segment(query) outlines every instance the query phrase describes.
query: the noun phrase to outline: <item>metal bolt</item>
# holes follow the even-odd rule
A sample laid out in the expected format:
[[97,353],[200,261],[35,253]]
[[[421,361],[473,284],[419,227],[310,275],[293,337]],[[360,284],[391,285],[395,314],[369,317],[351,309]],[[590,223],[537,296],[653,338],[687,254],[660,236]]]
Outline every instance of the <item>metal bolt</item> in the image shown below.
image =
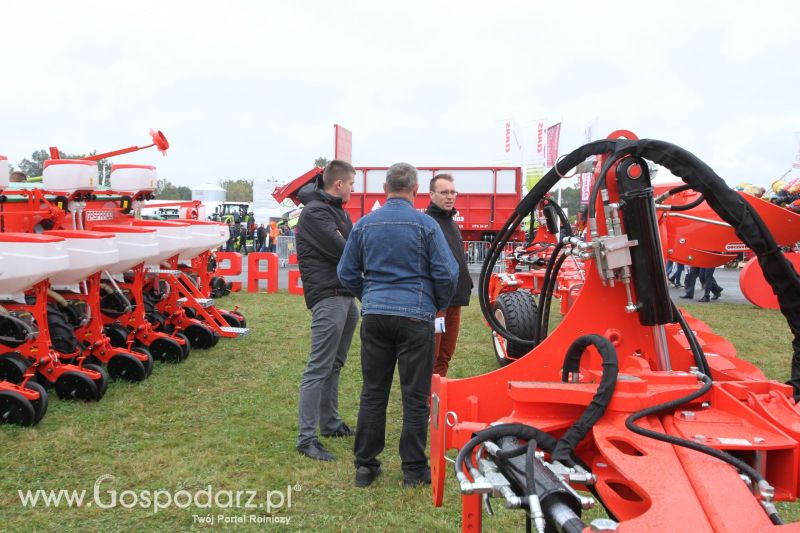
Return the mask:
[[765,442],[765,438],[761,437],[754,437],[753,439],[754,443],[761,444]]
[[685,244],[686,240],[685,238],[680,238],[679,241],[680,244]]
[[691,255],[690,254],[687,258],[687,260],[691,261],[692,259],[693,261],[693,256]]

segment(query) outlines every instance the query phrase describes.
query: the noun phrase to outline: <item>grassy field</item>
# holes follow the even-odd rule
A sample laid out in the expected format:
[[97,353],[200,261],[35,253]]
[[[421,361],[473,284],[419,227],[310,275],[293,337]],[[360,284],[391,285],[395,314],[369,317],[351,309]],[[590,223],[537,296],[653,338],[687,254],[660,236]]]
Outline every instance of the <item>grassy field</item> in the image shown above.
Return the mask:
[[[229,527],[244,531],[272,529],[288,531],[454,531],[460,529],[460,503],[454,478],[448,481],[444,508],[432,508],[429,489],[403,490],[397,447],[402,413],[397,385],[392,393],[383,476],[367,491],[353,488],[352,439],[328,439],[324,442],[338,458],[333,464],[306,460],[295,452],[297,392],[309,345],[309,314],[299,297],[281,293],[274,295],[235,294],[217,302],[226,309],[240,304],[251,325],[252,335],[240,340],[223,340],[212,350],[194,351],[184,363],[176,365],[157,364],[152,376],[141,384],[112,383],[104,399],[96,405],[59,401],[52,392],[49,412],[37,428],[1,427],[0,529],[14,531],[179,531]],[[742,305],[716,303],[688,305],[687,309],[737,346],[741,356],[761,366],[769,377],[783,381],[789,376],[789,331],[779,314]],[[482,324],[477,302],[465,310],[459,350],[452,364],[451,377],[471,376],[496,368],[487,328]],[[341,379],[340,408],[346,421],[355,424],[360,390],[359,340],[357,334]],[[81,508],[24,507],[17,492],[37,489],[86,491],[85,502]],[[252,503],[272,502],[274,516],[289,520],[289,524],[219,524],[218,516],[265,516],[264,510],[245,509],[251,491],[257,493]],[[165,503],[166,491],[184,505],[186,495],[210,490],[220,504],[207,509],[207,498],[200,494],[197,507],[157,509],[144,500],[149,497]],[[523,523],[522,512],[505,512],[496,505],[497,516],[483,520],[485,531],[521,530]],[[780,505],[786,519],[798,521],[797,504]],[[241,490],[239,508],[235,506],[236,492]],[[107,508],[116,493],[117,507]],[[214,525],[199,522],[212,516]],[[95,486],[100,499],[94,502]]]

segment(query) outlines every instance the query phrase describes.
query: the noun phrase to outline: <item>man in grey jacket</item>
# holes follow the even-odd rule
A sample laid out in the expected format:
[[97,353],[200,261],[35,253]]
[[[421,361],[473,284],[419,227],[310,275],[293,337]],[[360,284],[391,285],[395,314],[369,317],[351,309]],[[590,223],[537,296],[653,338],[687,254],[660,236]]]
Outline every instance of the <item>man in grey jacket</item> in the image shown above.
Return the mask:
[[338,391],[340,370],[345,363],[358,318],[358,313],[353,294],[340,283],[335,272],[352,225],[349,215],[341,206],[349,200],[353,188],[355,171],[348,162],[333,160],[324,168],[321,190],[316,181],[302,188],[298,195],[304,205],[296,229],[296,242],[299,266],[306,304],[311,311],[311,348],[300,388],[298,452],[315,460],[331,461],[335,457],[319,442],[316,431],[318,425],[322,436],[335,437],[353,436],[353,432],[338,414]]

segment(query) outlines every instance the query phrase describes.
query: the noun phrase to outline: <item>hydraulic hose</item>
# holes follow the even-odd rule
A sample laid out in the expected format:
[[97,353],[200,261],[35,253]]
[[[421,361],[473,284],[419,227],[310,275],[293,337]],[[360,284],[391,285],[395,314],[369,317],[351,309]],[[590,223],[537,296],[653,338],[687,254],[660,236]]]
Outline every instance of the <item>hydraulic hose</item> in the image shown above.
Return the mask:
[[671,189],[657,198],[655,203],[660,204],[659,209],[670,211],[686,211],[698,206],[705,201],[705,198],[701,193],[698,198],[688,204],[680,205],[667,205],[661,204],[665,199],[673,195],[689,190],[694,190],[692,186],[687,184],[685,184]]
[[537,341],[540,342],[548,336],[550,308],[558,278],[558,274],[563,264],[567,258],[567,254],[561,254],[556,261],[546,287],[540,296],[540,303],[544,301],[544,308],[542,312],[537,314],[537,318],[539,322],[539,326],[537,329]]

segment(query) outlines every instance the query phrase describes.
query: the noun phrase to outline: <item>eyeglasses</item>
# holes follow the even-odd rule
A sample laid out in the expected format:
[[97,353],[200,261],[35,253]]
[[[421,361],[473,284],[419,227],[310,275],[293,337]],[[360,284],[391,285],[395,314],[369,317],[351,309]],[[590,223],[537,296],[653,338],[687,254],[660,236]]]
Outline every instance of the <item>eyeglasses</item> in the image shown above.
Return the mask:
[[458,192],[454,190],[449,190],[451,191],[433,191],[443,196],[457,196],[458,194]]

